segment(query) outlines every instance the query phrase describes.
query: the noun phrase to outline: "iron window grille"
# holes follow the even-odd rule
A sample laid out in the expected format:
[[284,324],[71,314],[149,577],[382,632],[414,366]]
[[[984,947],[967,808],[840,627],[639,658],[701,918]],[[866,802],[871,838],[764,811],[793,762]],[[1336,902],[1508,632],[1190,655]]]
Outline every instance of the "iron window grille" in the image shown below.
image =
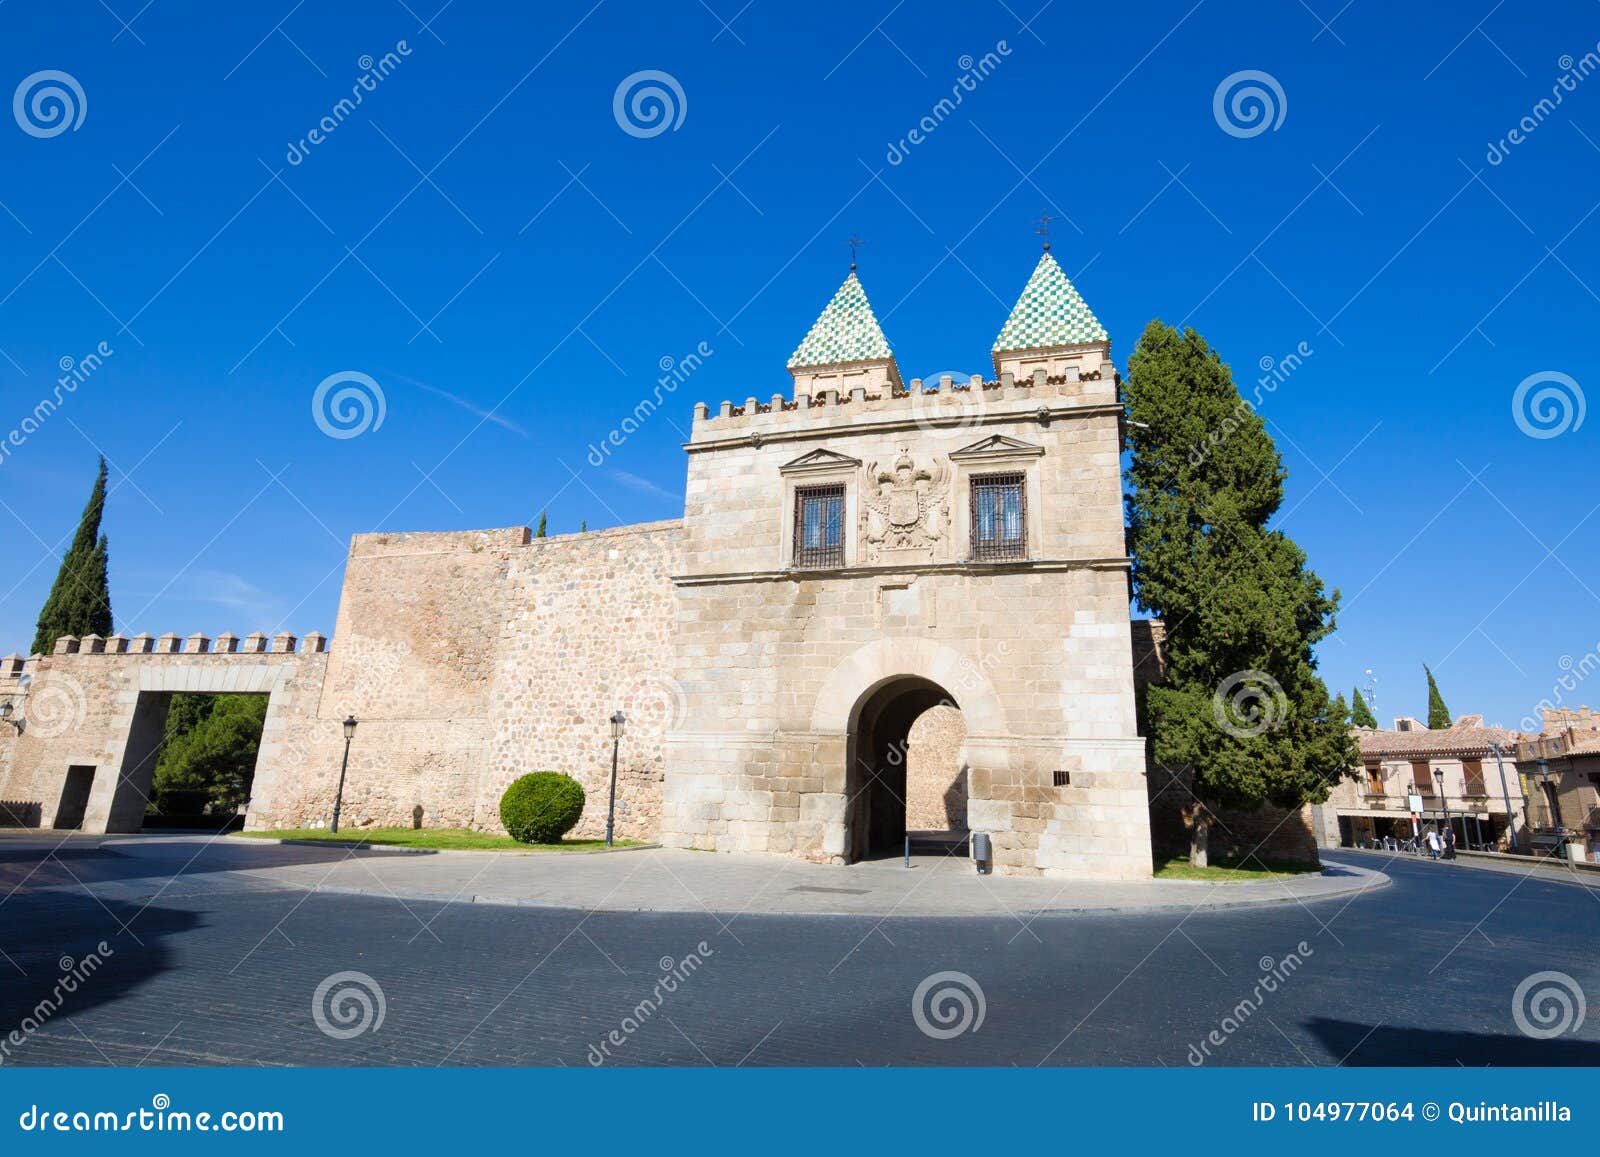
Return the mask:
[[808,569],[836,568],[844,566],[844,540],[843,531],[845,487],[841,484],[798,488],[795,495],[794,560],[796,567]]
[[1021,559],[1027,556],[1024,474],[1016,473],[973,476],[971,483],[971,557],[980,561]]

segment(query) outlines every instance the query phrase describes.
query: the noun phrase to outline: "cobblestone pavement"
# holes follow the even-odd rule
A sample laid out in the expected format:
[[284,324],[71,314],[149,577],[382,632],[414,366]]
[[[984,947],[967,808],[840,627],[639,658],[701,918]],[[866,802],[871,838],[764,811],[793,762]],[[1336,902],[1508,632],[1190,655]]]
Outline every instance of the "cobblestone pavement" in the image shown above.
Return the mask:
[[[1036,915],[1004,911],[964,918],[621,912],[422,901],[295,890],[259,868],[262,855],[301,867],[330,850],[221,846],[137,896],[115,886],[149,866],[99,849],[99,839],[71,838],[40,864],[52,843],[5,838],[0,847],[0,1059],[9,1064],[752,1064],[1442,1064],[1600,1064],[1600,1014],[1563,1035],[1542,1041],[1519,1032],[1512,1001],[1519,983],[1535,972],[1558,971],[1600,996],[1593,949],[1600,926],[1600,893],[1566,883],[1404,860],[1375,862],[1394,878],[1392,886],[1313,902],[1236,909]],[[53,1005],[63,968],[78,973],[105,943],[96,971]],[[1375,857],[1333,854],[1332,863],[1374,865]]]
[[588,910],[817,915],[978,916],[1049,911],[1177,909],[1307,901],[1384,885],[1388,880],[1370,868],[1331,867],[1324,872],[1259,883],[1208,883],[1148,880],[1122,883],[980,876],[967,858],[941,854],[913,857],[909,871],[900,857],[879,859],[842,869],[785,857],[639,849],[604,854],[398,851],[394,849],[355,849],[303,843],[278,846],[253,839],[186,836],[113,837],[100,845],[111,855],[95,869],[105,876],[96,889],[102,894],[141,900],[162,887],[175,871],[230,889],[239,882],[427,900],[530,904]]

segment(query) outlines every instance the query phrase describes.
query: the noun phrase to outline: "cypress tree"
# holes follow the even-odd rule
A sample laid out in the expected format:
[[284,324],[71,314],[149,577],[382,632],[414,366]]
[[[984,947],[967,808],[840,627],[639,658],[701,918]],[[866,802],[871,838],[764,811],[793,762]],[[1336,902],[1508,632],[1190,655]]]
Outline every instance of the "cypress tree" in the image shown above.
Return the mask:
[[1431,670],[1424,664],[1428,688],[1428,718],[1427,725],[1429,729],[1449,729],[1452,725],[1452,717],[1443,699]]
[[58,638],[65,635],[83,636],[88,634],[109,635],[114,631],[109,587],[107,539],[100,531],[106,496],[107,470],[105,460],[101,457],[96,480],[71,545],[64,556],[50,593],[39,615],[31,653],[50,654]]
[[1378,728],[1378,723],[1367,701],[1358,687],[1353,691],[1352,706],[1352,724],[1361,727]]
[[547,513],[542,510],[534,537],[539,538],[543,538],[547,537]]
[[1332,700],[1317,673],[1313,645],[1332,632],[1339,594],[1329,594],[1294,541],[1267,525],[1281,504],[1285,471],[1263,421],[1239,395],[1228,369],[1199,335],[1152,321],[1130,359],[1126,392],[1131,460],[1127,501],[1133,592],[1139,603],[1165,621],[1168,679],[1147,693],[1145,725],[1157,764],[1191,771],[1195,802],[1186,809],[1193,865],[1205,865],[1213,808],[1297,807],[1326,799],[1332,785],[1359,765],[1342,696]]

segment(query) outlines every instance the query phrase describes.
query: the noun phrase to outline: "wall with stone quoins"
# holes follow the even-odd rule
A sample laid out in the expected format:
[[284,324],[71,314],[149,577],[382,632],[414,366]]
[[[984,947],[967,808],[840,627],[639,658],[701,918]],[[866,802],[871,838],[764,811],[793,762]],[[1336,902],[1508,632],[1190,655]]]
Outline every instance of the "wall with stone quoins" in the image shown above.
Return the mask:
[[[135,812],[111,806],[116,774],[152,755],[163,696],[178,690],[264,690],[273,695],[247,826],[258,829],[321,825],[329,819],[344,745],[339,721],[357,716],[341,818],[348,828],[418,824],[496,829],[503,786],[526,771],[555,770],[578,777],[589,796],[579,835],[602,831],[610,766],[610,713],[629,717],[618,764],[618,833],[688,847],[845,860],[854,715],[874,688],[911,676],[944,688],[961,712],[912,744],[913,826],[943,827],[938,805],[963,765],[966,826],[992,835],[1000,872],[1136,879],[1151,871],[1144,745],[1137,731],[1118,462],[1121,412],[1113,369],[1102,367],[950,388],[745,403],[742,414],[698,412],[690,445],[685,520],[534,540],[526,530],[357,535],[352,541],[333,643],[229,637],[108,642],[29,661],[31,711],[51,698],[71,704],[72,728],[36,723],[19,737],[0,730],[0,800],[35,804],[33,822],[52,823],[68,765],[96,766],[96,793],[84,825],[93,831],[137,822]],[[1027,474],[1028,558],[999,562],[969,560],[969,476],[1013,469]],[[849,491],[846,566],[824,572],[791,567],[794,486],[836,480]],[[820,449],[798,472],[784,468]]]
[[[966,727],[969,826],[992,835],[1001,873],[1140,878],[1151,873],[1144,748],[1135,725],[1126,563],[1119,473],[1120,413],[1114,371],[1104,362],[1098,376],[1064,375],[923,392],[806,396],[698,412],[691,439],[674,674],[685,697],[684,723],[669,736],[661,837],[668,845],[797,855],[828,862],[849,858],[853,714],[871,690],[902,676],[931,679],[955,699]],[[969,473],[1016,469],[1027,473],[1029,558],[1002,563],[970,563],[966,545]],[[825,482],[846,486],[845,566],[825,571],[792,569],[793,486]],[[903,456],[921,479],[919,531],[898,546],[872,543],[869,505],[888,488]],[[965,459],[961,452],[982,445],[994,448]],[[941,518],[925,513],[943,499]]]

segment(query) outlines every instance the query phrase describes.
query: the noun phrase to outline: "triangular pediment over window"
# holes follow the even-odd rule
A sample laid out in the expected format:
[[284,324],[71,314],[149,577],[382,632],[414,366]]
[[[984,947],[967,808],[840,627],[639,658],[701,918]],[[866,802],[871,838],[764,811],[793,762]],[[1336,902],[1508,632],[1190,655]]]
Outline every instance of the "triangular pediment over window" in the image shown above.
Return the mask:
[[826,449],[819,448],[811,451],[783,465],[779,471],[786,473],[792,472],[855,468],[861,465],[860,460]]
[[1003,435],[994,435],[954,452],[950,456],[951,460],[1004,458],[1038,456],[1044,453],[1043,447],[1031,444]]

